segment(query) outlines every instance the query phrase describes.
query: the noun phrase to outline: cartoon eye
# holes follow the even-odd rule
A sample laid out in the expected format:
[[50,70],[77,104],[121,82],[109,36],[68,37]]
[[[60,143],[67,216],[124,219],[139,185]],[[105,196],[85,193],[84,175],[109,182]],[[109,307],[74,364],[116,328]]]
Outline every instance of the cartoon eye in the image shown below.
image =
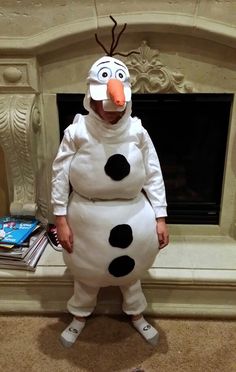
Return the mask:
[[104,67],[100,69],[97,76],[98,76],[98,79],[102,82],[106,82],[110,79],[112,74],[111,70],[108,67]]
[[121,69],[120,69],[118,70],[117,70],[115,75],[117,79],[121,81],[125,81],[127,77],[126,73]]

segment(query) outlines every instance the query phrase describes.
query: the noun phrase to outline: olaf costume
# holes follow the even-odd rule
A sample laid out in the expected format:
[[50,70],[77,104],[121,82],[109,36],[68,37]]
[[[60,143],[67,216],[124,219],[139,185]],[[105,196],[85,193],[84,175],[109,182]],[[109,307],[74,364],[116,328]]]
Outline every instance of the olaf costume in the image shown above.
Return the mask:
[[[138,118],[131,118],[131,95],[129,71],[123,62],[111,57],[106,56],[95,62],[91,68],[88,78],[88,90],[83,103],[89,115],[76,115],[73,123],[66,129],[53,166],[52,191],[52,202],[55,215],[67,215],[68,222],[73,234],[73,253],[63,252],[64,261],[74,276],[74,294],[68,303],[68,310],[76,316],[89,316],[94,309],[98,292],[100,287],[119,286],[123,295],[123,311],[127,314],[139,314],[146,308],[146,301],[141,289],[140,278],[145,270],[151,266],[158,252],[159,246],[156,230],[156,218],[166,216],[166,201],[164,184],[158,158],[150,137]],[[90,107],[90,97],[94,100],[103,100],[104,111],[125,111],[121,119],[115,124],[106,123]],[[110,79],[120,80],[124,90],[125,101],[115,105],[107,90],[107,84]],[[69,194],[71,184],[73,191]]]

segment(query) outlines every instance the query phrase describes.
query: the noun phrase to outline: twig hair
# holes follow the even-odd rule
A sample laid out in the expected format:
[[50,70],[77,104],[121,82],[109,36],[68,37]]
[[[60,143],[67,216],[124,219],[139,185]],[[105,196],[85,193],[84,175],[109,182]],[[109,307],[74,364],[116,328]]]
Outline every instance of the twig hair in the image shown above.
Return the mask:
[[126,57],[132,54],[139,54],[139,52],[133,51],[128,53],[124,53],[114,52],[117,47],[121,36],[125,30],[127,25],[127,23],[125,23],[122,29],[119,33],[117,37],[115,37],[115,30],[117,26],[117,22],[111,15],[109,16],[114,23],[114,25],[112,28],[112,40],[109,52],[107,49],[101,42],[98,38],[97,32],[96,34],[95,32],[95,37],[96,41],[102,48],[106,54],[106,55],[111,57],[117,55],[123,56]]

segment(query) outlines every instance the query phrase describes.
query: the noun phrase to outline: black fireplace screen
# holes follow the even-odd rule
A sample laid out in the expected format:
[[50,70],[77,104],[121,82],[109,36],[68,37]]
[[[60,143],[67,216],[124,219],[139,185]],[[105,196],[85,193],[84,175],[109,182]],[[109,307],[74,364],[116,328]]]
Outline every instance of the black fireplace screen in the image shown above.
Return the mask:
[[[132,94],[133,110],[133,116],[138,116],[142,121],[143,125],[149,132],[159,157],[165,182],[168,206],[168,223],[181,224],[218,224],[219,220],[221,205],[222,188],[230,112],[234,94],[194,94]],[[64,130],[73,120],[76,113],[86,114],[83,104],[83,94],[58,94],[57,99],[61,139]]]

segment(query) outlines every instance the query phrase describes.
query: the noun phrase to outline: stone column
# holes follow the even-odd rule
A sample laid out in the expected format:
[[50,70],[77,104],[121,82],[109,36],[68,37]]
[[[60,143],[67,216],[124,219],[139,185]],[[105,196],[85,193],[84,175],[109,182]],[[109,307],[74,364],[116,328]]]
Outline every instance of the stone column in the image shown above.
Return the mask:
[[37,110],[35,103],[36,98],[35,95],[30,94],[18,95],[6,94],[0,96],[0,141],[5,155],[7,176],[9,189],[10,203],[10,213],[13,215],[35,215],[37,210],[36,195],[36,182],[37,162],[35,154],[37,153],[37,145],[34,136],[34,132],[37,128],[35,121],[35,117]]
[[0,89],[2,94],[0,94],[0,144],[3,150],[6,163],[6,169],[10,202],[10,214],[15,215],[44,216],[46,219],[47,211],[46,201],[43,209],[38,202],[40,190],[38,189],[42,159],[42,148],[44,140],[41,133],[40,104],[38,84],[38,70],[35,58],[17,59],[10,59],[2,58],[0,61]]

